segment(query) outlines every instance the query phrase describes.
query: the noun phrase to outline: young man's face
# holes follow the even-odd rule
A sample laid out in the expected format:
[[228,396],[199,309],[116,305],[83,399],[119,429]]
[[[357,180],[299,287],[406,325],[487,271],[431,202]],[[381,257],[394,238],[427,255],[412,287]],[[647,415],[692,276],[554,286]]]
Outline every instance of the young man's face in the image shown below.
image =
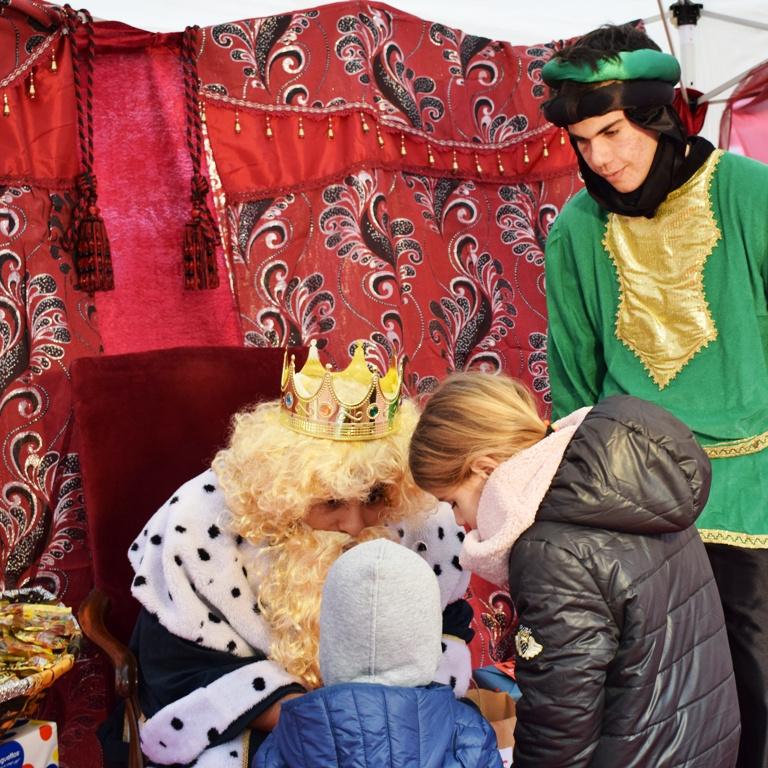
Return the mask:
[[658,133],[644,128],[629,121],[621,109],[598,116],[589,118],[568,126],[568,130],[584,160],[591,170],[600,176],[620,193],[630,193],[639,188],[645,180],[650,170],[658,143]]

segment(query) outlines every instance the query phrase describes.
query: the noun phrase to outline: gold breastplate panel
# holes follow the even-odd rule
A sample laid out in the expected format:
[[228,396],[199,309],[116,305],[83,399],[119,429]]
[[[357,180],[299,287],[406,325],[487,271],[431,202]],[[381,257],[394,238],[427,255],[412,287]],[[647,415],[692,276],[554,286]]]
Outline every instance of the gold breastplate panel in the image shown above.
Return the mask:
[[616,337],[638,357],[659,389],[666,387],[694,355],[718,336],[704,291],[703,272],[706,261],[721,236],[712,209],[709,193],[712,176],[722,152],[716,150],[690,180],[668,196],[652,219],[609,214],[603,244],[616,267],[619,283],[619,301],[615,329]]

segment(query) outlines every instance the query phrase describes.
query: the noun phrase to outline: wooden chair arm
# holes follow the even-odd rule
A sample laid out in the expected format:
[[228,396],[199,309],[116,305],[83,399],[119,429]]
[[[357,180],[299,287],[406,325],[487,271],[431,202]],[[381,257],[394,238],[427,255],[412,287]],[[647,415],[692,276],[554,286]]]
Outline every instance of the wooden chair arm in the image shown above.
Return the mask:
[[136,694],[137,688],[137,665],[135,657],[130,649],[110,633],[105,624],[105,619],[110,607],[110,600],[99,588],[93,588],[80,607],[78,618],[84,634],[102,650],[109,658],[115,670],[115,691],[120,698],[127,699]]
[[138,700],[138,678],[136,658],[130,649],[110,633],[105,624],[105,619],[110,607],[110,599],[100,590],[94,587],[81,604],[78,614],[78,619],[83,633],[108,656],[114,669],[115,692],[125,702],[125,716],[129,739],[129,756],[127,768],[144,768],[144,762],[140,747],[139,725],[140,711]]

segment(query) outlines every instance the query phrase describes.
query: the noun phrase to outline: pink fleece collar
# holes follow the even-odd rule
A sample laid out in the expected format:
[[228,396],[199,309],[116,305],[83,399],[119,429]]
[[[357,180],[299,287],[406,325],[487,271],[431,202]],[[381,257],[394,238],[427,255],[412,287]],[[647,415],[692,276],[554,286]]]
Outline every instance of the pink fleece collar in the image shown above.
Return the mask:
[[503,587],[508,586],[508,561],[509,551],[522,533],[533,524],[539,507],[561,462],[564,453],[573,435],[592,407],[584,407],[570,414],[552,425],[555,431],[531,447],[519,453],[496,468],[487,480],[479,500],[477,519],[477,529],[467,533],[460,556],[461,567],[476,573],[486,580]]

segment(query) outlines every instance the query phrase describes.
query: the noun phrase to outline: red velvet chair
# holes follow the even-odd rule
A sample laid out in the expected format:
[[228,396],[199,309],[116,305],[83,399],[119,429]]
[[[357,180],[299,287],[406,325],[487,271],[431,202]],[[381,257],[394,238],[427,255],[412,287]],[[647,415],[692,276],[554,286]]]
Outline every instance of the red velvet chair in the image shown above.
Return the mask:
[[77,445],[79,450],[93,567],[94,589],[80,607],[79,616],[84,633],[108,655],[115,669],[115,694],[126,701],[130,741],[130,768],[143,766],[138,739],[135,659],[126,646],[139,609],[130,592],[132,573],[127,557],[128,546],[150,516],[180,484],[207,468],[218,449],[225,446],[232,414],[250,403],[279,397],[284,350],[275,348],[193,347],[77,359],[71,367]]

